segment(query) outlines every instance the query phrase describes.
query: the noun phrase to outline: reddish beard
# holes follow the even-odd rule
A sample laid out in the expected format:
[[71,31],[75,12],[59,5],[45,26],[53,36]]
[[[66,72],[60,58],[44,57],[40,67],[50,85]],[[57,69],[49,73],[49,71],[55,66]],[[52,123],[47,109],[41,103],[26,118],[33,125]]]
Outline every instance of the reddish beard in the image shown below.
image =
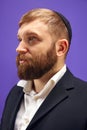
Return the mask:
[[[34,55],[33,58],[29,58],[27,57],[23,54],[18,54],[17,59],[16,57],[16,62],[18,70],[18,75],[20,79],[28,80],[37,79],[41,77],[51,69],[52,69],[52,68],[56,62],[57,61],[57,57],[55,51],[55,46],[52,46],[47,52],[46,54],[40,54],[42,55],[37,54],[39,55]],[[25,61],[23,64],[20,64],[21,59],[22,60]]]

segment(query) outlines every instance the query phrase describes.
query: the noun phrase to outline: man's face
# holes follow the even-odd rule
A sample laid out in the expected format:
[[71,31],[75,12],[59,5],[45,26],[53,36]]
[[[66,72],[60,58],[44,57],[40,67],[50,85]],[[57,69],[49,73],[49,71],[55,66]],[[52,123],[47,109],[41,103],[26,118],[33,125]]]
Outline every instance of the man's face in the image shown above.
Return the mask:
[[52,69],[55,64],[57,60],[55,45],[54,41],[53,41],[51,36],[48,30],[47,25],[42,22],[36,20],[28,24],[24,24],[19,28],[18,33],[19,44],[16,50],[18,53],[18,55],[16,59],[17,66],[18,70],[18,75],[20,79],[30,80],[31,79],[36,79],[40,78],[46,73]]

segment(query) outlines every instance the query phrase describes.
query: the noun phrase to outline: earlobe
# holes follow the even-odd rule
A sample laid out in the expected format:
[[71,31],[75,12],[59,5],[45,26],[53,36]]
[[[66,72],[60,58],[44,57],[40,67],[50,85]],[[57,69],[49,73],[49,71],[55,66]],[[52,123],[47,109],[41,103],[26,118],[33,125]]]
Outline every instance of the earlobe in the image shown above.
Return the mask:
[[69,46],[69,45],[68,41],[65,39],[60,39],[62,40],[58,40],[58,42],[56,44],[56,50],[57,56],[67,55],[66,54],[68,50]]

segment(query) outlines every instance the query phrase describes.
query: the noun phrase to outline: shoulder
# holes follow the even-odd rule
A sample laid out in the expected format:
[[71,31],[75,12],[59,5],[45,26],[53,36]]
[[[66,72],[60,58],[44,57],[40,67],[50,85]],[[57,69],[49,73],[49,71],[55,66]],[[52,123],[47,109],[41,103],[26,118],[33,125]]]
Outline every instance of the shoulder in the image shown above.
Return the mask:
[[8,94],[5,102],[5,107],[12,102],[16,101],[16,99],[21,95],[19,94],[23,94],[23,88],[18,86],[16,85],[18,84],[14,85]]
[[74,88],[83,89],[87,89],[87,82],[77,77],[71,73],[69,69],[67,69],[67,70],[61,81],[64,83],[66,88]]
[[22,87],[17,86],[17,84],[15,84],[10,91],[7,98],[11,95],[17,94],[21,92],[23,89]]
[[73,82],[80,84],[82,84],[87,85],[87,81],[85,81],[83,80],[78,77],[77,77],[73,74],[72,73],[67,67],[67,69],[66,74],[69,78],[73,80]]
[[5,103],[4,110],[4,111],[10,107],[12,107],[12,104],[15,104],[19,98],[21,94],[22,96],[23,94],[23,88],[16,85],[14,85],[7,96]]
[[79,78],[74,76],[74,80],[73,78],[75,84],[78,84],[78,86],[87,86],[87,81],[85,81]]

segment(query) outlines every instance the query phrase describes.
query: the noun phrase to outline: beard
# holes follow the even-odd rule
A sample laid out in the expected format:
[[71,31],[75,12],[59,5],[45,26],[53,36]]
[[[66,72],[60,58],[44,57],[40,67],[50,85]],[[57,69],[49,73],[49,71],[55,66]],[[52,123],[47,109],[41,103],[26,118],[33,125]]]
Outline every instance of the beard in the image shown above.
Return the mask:
[[[57,60],[57,57],[55,49],[55,45],[53,45],[47,52],[43,54],[39,54],[39,51],[37,55],[32,56],[32,58],[31,58],[27,56],[24,55],[26,54],[18,54],[17,59],[16,57],[16,62],[18,70],[18,75],[20,79],[29,80],[37,79],[40,78],[46,73],[52,69],[52,68],[55,64]],[[26,61],[22,64],[20,64],[20,62],[21,60]]]

